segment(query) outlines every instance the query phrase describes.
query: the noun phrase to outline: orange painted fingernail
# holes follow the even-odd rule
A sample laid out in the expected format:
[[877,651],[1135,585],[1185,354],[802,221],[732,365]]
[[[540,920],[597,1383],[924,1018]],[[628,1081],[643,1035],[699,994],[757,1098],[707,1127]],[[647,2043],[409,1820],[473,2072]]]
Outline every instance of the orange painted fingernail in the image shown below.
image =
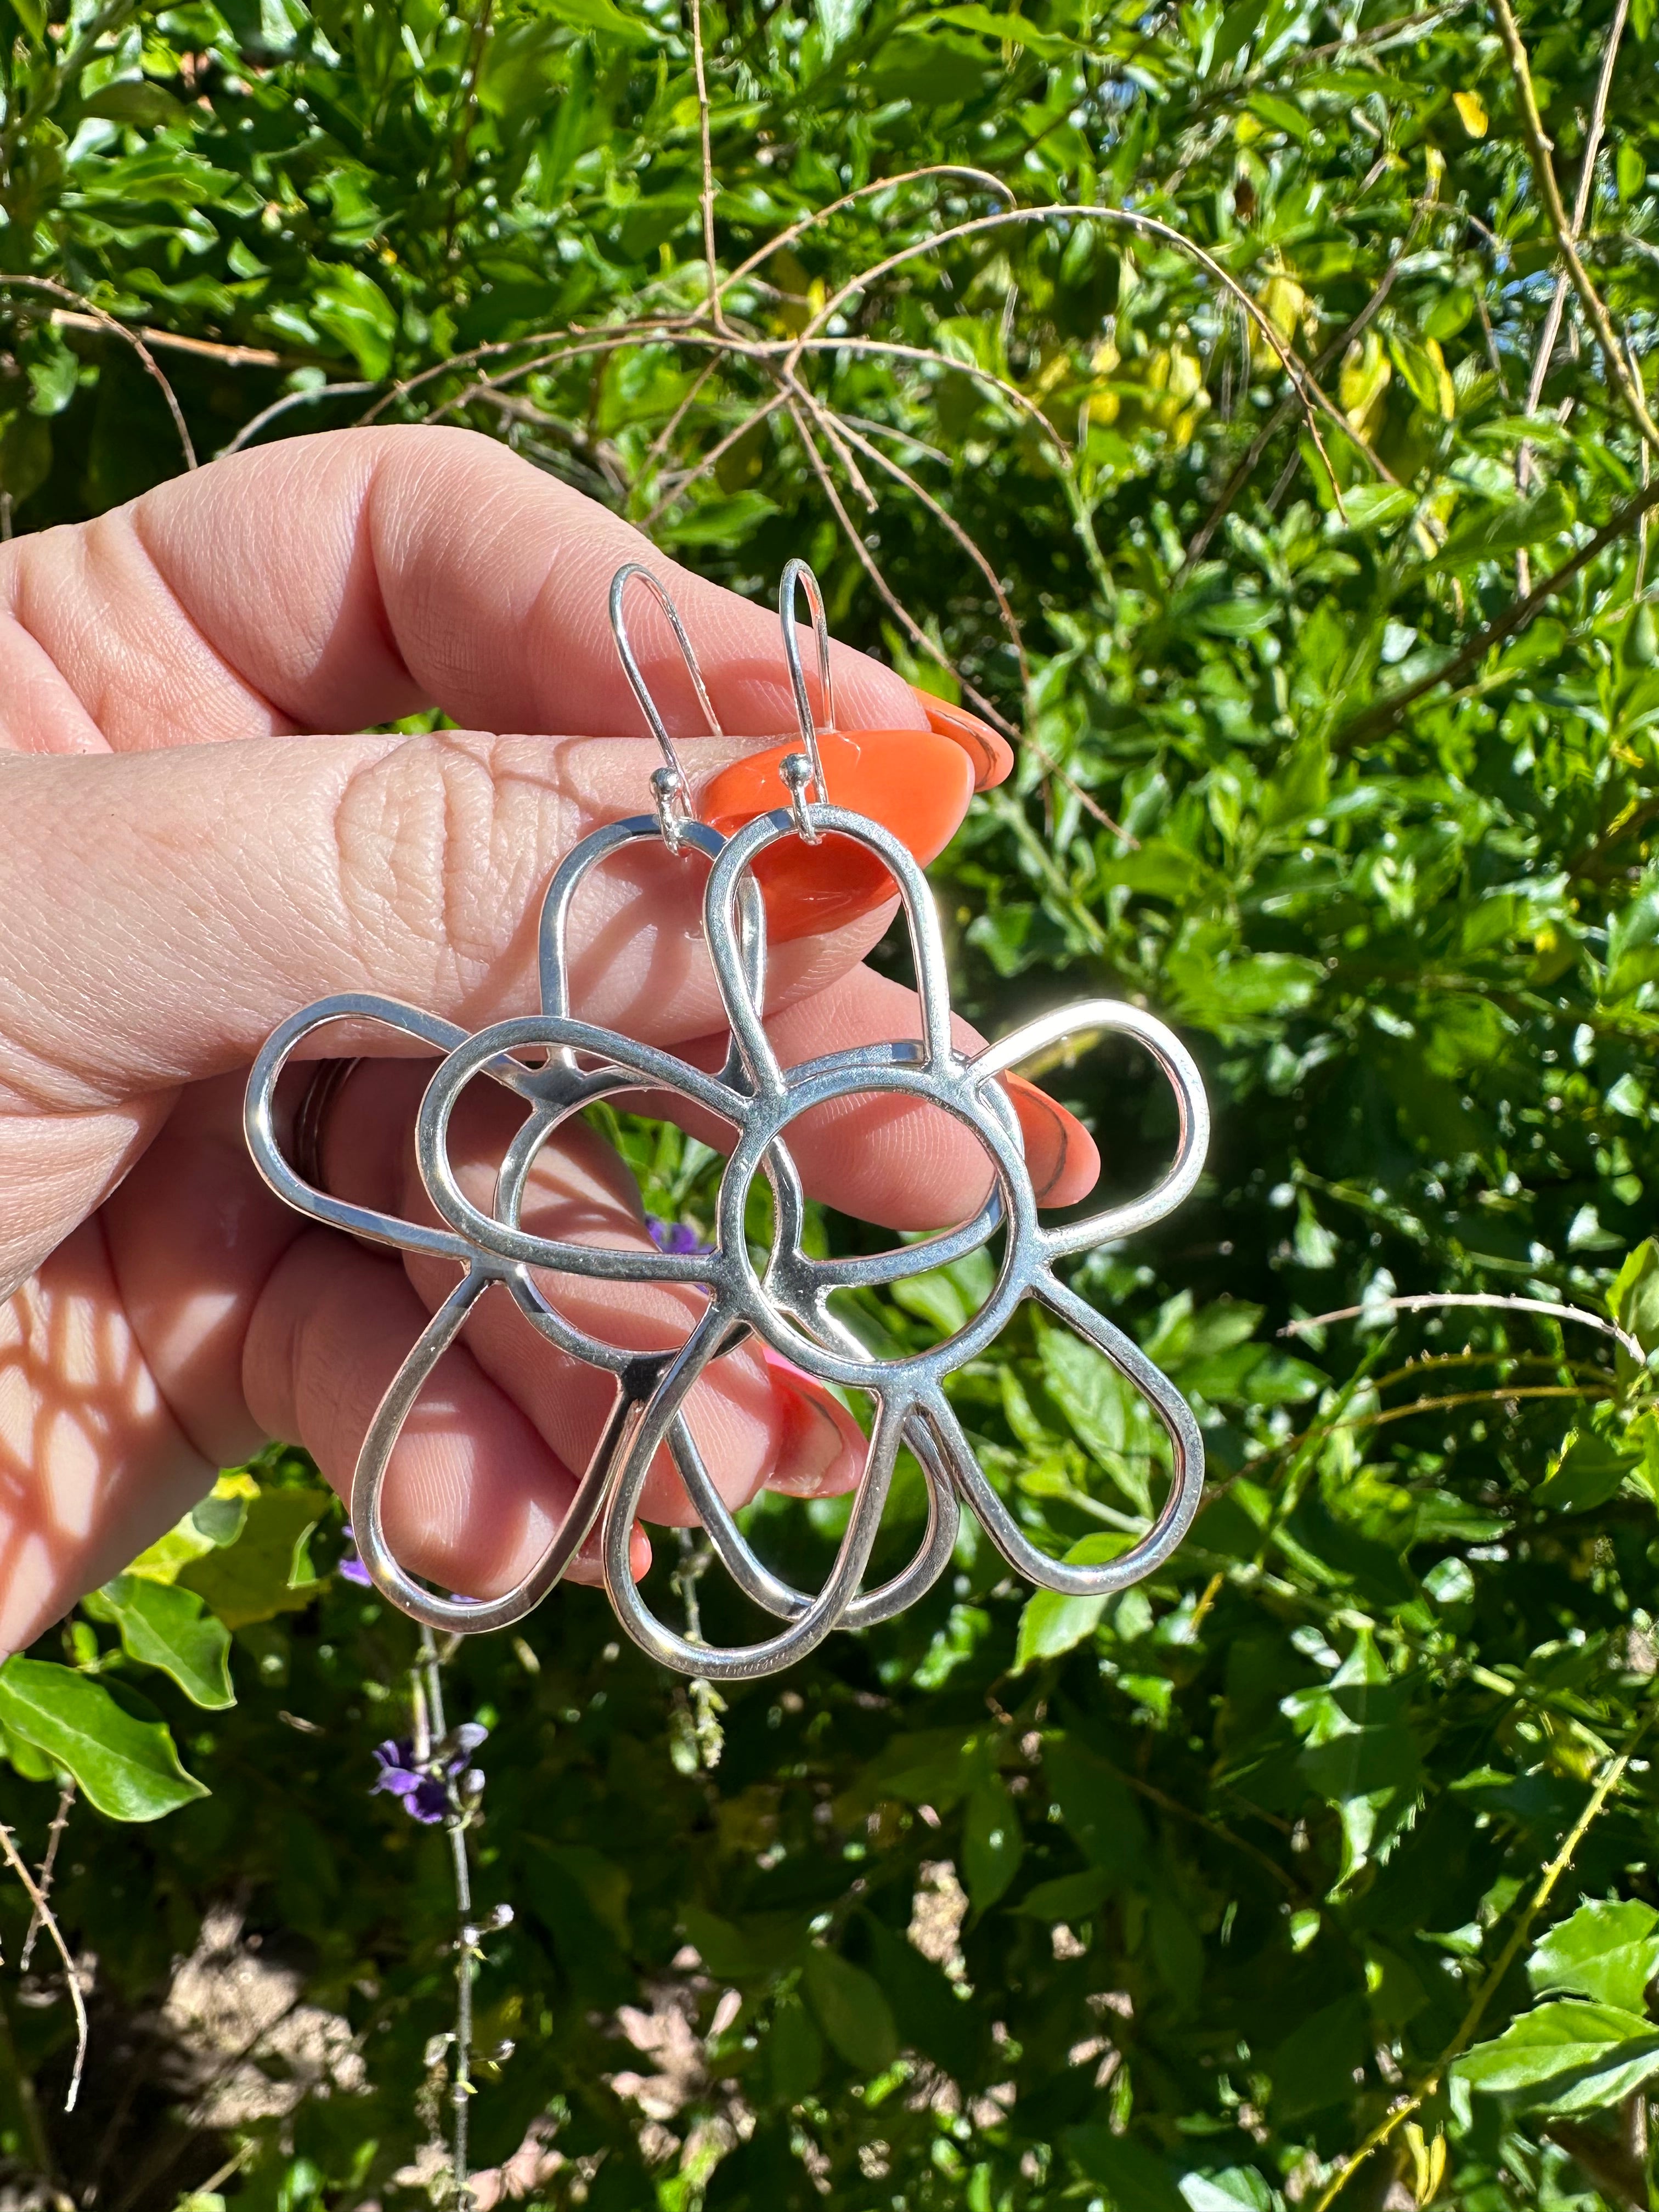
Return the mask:
[[912,685],[913,691],[927,715],[930,730],[960,744],[974,765],[975,791],[994,787],[1005,781],[1014,766],[1014,754],[1008,742],[988,723],[959,707],[951,705]]
[[777,1454],[777,1468],[768,1486],[783,1493],[805,1498],[841,1494],[855,1485],[864,1456],[864,1439],[851,1415],[826,1388],[769,1346],[761,1347],[781,1417],[782,1433]]
[[[929,729],[823,733],[818,739],[830,802],[868,815],[897,836],[923,866],[944,850],[963,818],[974,792],[969,758],[959,744]],[[874,853],[832,836],[814,847],[794,836],[770,848],[756,863],[771,939],[782,943],[826,932],[877,910],[897,895],[891,877]],[[787,755],[803,750],[796,738],[741,759],[718,773],[698,796],[698,814],[715,831],[726,836],[760,815],[788,804],[779,767]]]
[[1038,1202],[1047,1206],[1071,1206],[1086,1196],[1097,1181],[1103,1164],[1091,1135],[1078,1119],[1026,1079],[1012,1073],[1003,1079],[1020,1125],[1028,1164]]

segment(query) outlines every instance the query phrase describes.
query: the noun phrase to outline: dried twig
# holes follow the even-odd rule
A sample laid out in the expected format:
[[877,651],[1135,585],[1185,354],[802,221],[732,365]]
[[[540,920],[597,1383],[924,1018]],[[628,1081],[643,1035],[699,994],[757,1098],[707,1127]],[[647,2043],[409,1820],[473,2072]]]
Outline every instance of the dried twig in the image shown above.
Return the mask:
[[836,417],[842,436],[915,498],[947,532],[981,573],[994,599],[1001,622],[1014,651],[1020,671],[1023,693],[1030,694],[1030,673],[1023,634],[1004,587],[988,556],[958,521],[902,464],[883,453],[842,416]]
[[1034,208],[1012,209],[952,226],[899,249],[851,278],[817,310],[802,337],[815,337],[830,320],[869,286],[910,260],[963,239],[983,234],[1007,224],[1066,218],[1121,226],[1139,234],[1159,240],[1192,260],[1236,300],[1277,357],[1303,402],[1310,433],[1327,471],[1335,502],[1346,519],[1340,489],[1317,425],[1321,412],[1331,419],[1383,480],[1392,483],[1397,480],[1320,386],[1257,302],[1218,260],[1174,226],[1135,210],[1104,204],[1056,204]]
[[715,188],[712,157],[712,129],[702,21],[701,0],[690,0],[693,54],[699,125],[701,171],[700,198],[708,284],[708,309],[716,331],[724,329],[724,307],[716,252],[714,222]]
[[1585,567],[1610,545],[1629,533],[1659,501],[1659,477],[1620,510],[1555,571],[1434,670],[1370,708],[1339,731],[1334,742],[1339,749],[1351,749],[1377,736],[1426,694],[1455,683],[1490,652],[1520,630]]
[[1528,143],[1539,194],[1570,278],[1595,332],[1610,382],[1620,393],[1643,438],[1659,450],[1659,427],[1651,417],[1641,385],[1633,379],[1606,307],[1583,266],[1562,199],[1553,166],[1551,144],[1542,125],[1526,50],[1508,0],[1493,0],[1494,11],[1516,87],[1523,133]]
[[116,333],[133,349],[147,372],[158,385],[172,418],[187,470],[194,471],[198,465],[185,420],[172,385],[154,358],[144,337],[85,297],[50,278],[21,274],[0,275],[0,289],[23,289],[42,292],[71,303],[74,313],[89,318],[94,326]]
[[[76,1798],[76,1786],[72,1778],[62,1789],[54,1816],[49,1828],[46,1849],[36,1877],[42,1898],[50,1900],[57,1857],[63,1834]],[[19,1972],[27,1972],[37,1937],[42,1924],[40,1911],[36,1909],[32,1914],[19,1959]]]
[[892,176],[871,180],[796,221],[759,247],[722,281],[720,291],[726,291],[765,264],[772,256],[797,241],[805,234],[865,198],[927,179],[951,177],[978,184],[1012,205],[1015,194],[1005,182],[988,173],[969,167],[951,164],[932,164]]
[[[445,1825],[450,1843],[457,1919],[455,2061],[451,2088],[453,2203],[456,2212],[467,2212],[473,2201],[469,2179],[469,2136],[472,2034],[472,1985],[477,1932],[471,1926],[472,1905],[465,1822],[453,1812]],[[431,1628],[421,1625],[421,1659],[414,1677],[417,1760],[422,1755],[421,1736],[430,1734],[426,1755],[447,1734],[441,1676],[442,1661]]]
[[[1581,238],[1589,210],[1617,54],[1628,15],[1629,0],[1619,0],[1607,33],[1581,166],[1571,228],[1575,243]],[[1565,268],[1558,276],[1536,349],[1527,392],[1525,412],[1531,416],[1538,411],[1560,326],[1571,281]],[[1523,438],[1516,455],[1515,474],[1517,489],[1524,493],[1533,471],[1531,443]],[[1523,594],[1531,587],[1527,551],[1523,547],[1516,555],[1517,586]]]
[[88,2045],[88,2023],[77,1970],[58,1921],[48,1901],[17,1848],[11,1828],[0,1822],[0,1850],[28,1896],[34,1913],[58,1952],[64,1970],[66,1983],[76,2024],[76,2051],[64,2106],[65,2112],[73,2111],[76,2103]]
[[376,383],[357,381],[327,384],[284,395],[252,416],[215,458],[222,458],[245,449],[262,429],[292,408],[328,398],[357,395],[378,389]]
[[[1200,562],[1219,526],[1253,474],[1268,446],[1284,425],[1296,404],[1293,392],[1281,399],[1256,432],[1204,522],[1186,550],[1179,574],[1183,574]],[[1311,366],[1316,377],[1334,362],[1338,361],[1370,325],[1386,302],[1405,258],[1414,244],[1418,225],[1415,222],[1364,307]]]
[[641,525],[648,535],[666,513],[688,491],[691,485],[712,472],[728,452],[732,451],[757,425],[764,422],[787,404],[788,392],[781,387],[769,399],[757,404],[700,459],[692,469],[676,477],[671,489],[662,495]]
[[1283,1336],[1301,1336],[1326,1325],[1378,1314],[1449,1308],[1503,1309],[1533,1313],[1579,1323],[1614,1339],[1640,1364],[1645,1364],[1647,1354],[1637,1339],[1617,1324],[1585,1310],[1564,1304],[1498,1293],[1424,1293],[1390,1297],[1295,1320],[1279,1331]]
[[[290,369],[308,365],[305,356],[281,354],[270,349],[211,340],[170,331],[150,325],[127,325],[115,322],[123,335],[155,349],[182,352],[212,361],[222,366]],[[100,334],[117,319],[94,312],[59,308],[52,310],[50,319],[56,326]]]

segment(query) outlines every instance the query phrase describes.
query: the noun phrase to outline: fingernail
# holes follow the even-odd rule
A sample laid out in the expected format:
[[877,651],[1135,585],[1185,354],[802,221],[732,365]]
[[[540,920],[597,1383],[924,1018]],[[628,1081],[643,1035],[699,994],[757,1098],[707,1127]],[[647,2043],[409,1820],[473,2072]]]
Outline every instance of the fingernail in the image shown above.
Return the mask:
[[[965,815],[973,791],[971,762],[960,744],[930,730],[824,732],[818,739],[830,803],[870,816],[896,835],[923,866],[945,848]],[[784,943],[836,928],[881,908],[897,895],[891,877],[875,854],[832,836],[812,846],[793,836],[763,853],[756,865],[772,940]],[[718,834],[729,835],[756,817],[788,803],[779,770],[785,757],[803,748],[793,739],[739,760],[719,773],[699,795],[698,813]]]
[[1004,1079],[1020,1126],[1027,1161],[1038,1203],[1050,1206],[1071,1205],[1085,1197],[1098,1179],[1101,1165],[1099,1152],[1088,1131],[1074,1115],[1025,1079],[1012,1073]]
[[[605,1583],[602,1530],[595,1528],[585,1541],[566,1571],[564,1580],[586,1586],[599,1588]],[[642,1524],[636,1521],[629,1534],[629,1576],[637,1583],[649,1572],[653,1556],[651,1545]]]
[[958,744],[968,755],[974,767],[975,791],[995,787],[1006,780],[1015,764],[1012,746],[992,726],[959,707],[952,706],[928,694],[917,686],[911,687],[926,714],[930,730]]
[[787,1495],[805,1498],[836,1494],[848,1489],[855,1480],[864,1443],[850,1415],[825,1388],[768,1346],[763,1350],[781,1416],[781,1435],[775,1469],[768,1486]]

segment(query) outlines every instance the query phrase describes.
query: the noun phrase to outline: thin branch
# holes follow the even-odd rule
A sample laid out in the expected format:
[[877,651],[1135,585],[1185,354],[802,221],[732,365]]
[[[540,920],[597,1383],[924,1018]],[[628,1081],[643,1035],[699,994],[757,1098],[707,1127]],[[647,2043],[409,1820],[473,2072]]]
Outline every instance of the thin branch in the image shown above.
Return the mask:
[[962,165],[933,163],[889,178],[873,179],[790,224],[750,255],[722,281],[721,292],[728,290],[781,250],[797,241],[806,232],[866,197],[933,177],[954,177],[978,183],[1012,206],[1015,194],[1004,181],[984,171]]
[[1064,435],[1027,394],[1009,380],[973,362],[958,359],[937,349],[850,335],[845,337],[802,337],[793,342],[793,350],[801,352],[829,351],[839,355],[867,355],[911,361],[958,373],[988,386],[1021,410],[1063,456],[1069,458],[1071,449]]
[[10,1828],[0,1822],[0,1850],[28,1896],[34,1913],[58,1952],[63,1965],[76,2025],[76,2052],[64,2106],[65,2112],[75,2110],[87,2053],[89,2033],[87,2014],[76,1968],[52,1909],[17,1848]]
[[700,198],[707,275],[708,312],[716,331],[724,329],[724,307],[716,252],[714,221],[715,187],[713,170],[711,117],[706,73],[701,0],[690,0],[693,54],[699,122],[701,170]]
[[892,589],[847,509],[816,442],[805,411],[793,394],[787,401],[787,412],[842,531],[878,592],[916,647],[961,683],[965,694],[984,712],[1002,722],[994,705],[954,667],[939,646],[928,635]]
[[[1261,424],[1183,556],[1180,574],[1188,571],[1202,559],[1216,532],[1261,461],[1261,457],[1293,410],[1296,395],[1287,393]],[[1312,374],[1318,375],[1364,332],[1385,303],[1416,234],[1419,222],[1415,222],[1364,306],[1312,365]]]
[[836,417],[842,436],[912,495],[940,525],[979,570],[994,597],[1006,634],[1015,653],[1020,672],[1023,692],[1030,694],[1030,673],[1023,635],[1006,592],[990,561],[967,531],[909,471],[857,431],[845,417]]
[[[1619,0],[1607,37],[1579,176],[1571,223],[1571,235],[1575,242],[1581,239],[1589,209],[1617,54],[1628,15],[1629,0]],[[1529,416],[1538,411],[1562,320],[1571,280],[1565,268],[1558,274],[1528,380],[1525,411]],[[1522,439],[1517,452],[1514,472],[1517,489],[1524,493],[1534,471],[1531,441]],[[1528,553],[1522,547],[1516,554],[1517,586],[1523,593],[1530,587]]]
[[[76,1785],[72,1778],[62,1789],[54,1817],[49,1827],[47,1846],[36,1877],[42,1898],[50,1900],[56,1862],[63,1834],[76,1798]],[[39,1910],[33,1911],[20,1956],[19,1972],[27,1972],[35,1942],[42,1924]]]
[[[1570,234],[1576,243],[1582,236],[1594,185],[1595,162],[1598,156],[1618,51],[1628,15],[1629,0],[1619,0],[1606,41],[1577,191]],[[1529,377],[1525,412],[1529,415],[1538,412],[1571,279],[1564,269],[1557,278]],[[1530,449],[1524,442],[1521,451],[1529,458]]]
[[781,388],[769,399],[757,404],[703,456],[690,471],[676,479],[672,488],[659,498],[640,526],[648,535],[665,514],[694,484],[714,471],[721,460],[756,425],[766,421],[787,404],[789,393]]
[[[455,1808],[452,1794],[452,1808],[444,1823],[450,1844],[458,1927],[455,1944],[457,1999],[454,2072],[451,2085],[453,2197],[455,2212],[469,2212],[474,2200],[469,2180],[469,2122],[472,2087],[471,2069],[473,2033],[472,1982],[478,1931],[471,1926],[472,1906],[465,1819]],[[441,1675],[443,1661],[432,1631],[424,1622],[421,1626],[421,1662],[416,1673],[417,1739],[422,1732],[423,1718],[433,1744],[441,1744],[447,1733]]]
[[245,449],[262,428],[292,408],[331,397],[356,395],[378,389],[376,383],[355,381],[325,385],[287,394],[256,414],[215,457],[222,458]]
[[1237,301],[1272,349],[1303,399],[1310,434],[1325,465],[1338,508],[1346,520],[1340,489],[1316,420],[1318,412],[1327,415],[1387,483],[1398,481],[1324,392],[1256,301],[1218,260],[1175,227],[1135,210],[1101,204],[1053,204],[1038,207],[1013,209],[950,227],[899,250],[851,278],[816,313],[802,337],[814,337],[852,299],[909,260],[959,240],[981,235],[1007,224],[1071,218],[1120,225],[1142,235],[1160,240],[1194,262]]
[[1445,684],[1454,684],[1495,647],[1525,627],[1569,581],[1610,545],[1626,535],[1659,501],[1659,477],[1620,510],[1563,564],[1437,668],[1371,707],[1336,733],[1335,744],[1343,750],[1367,742],[1382,732],[1422,697]]
[[[695,318],[687,315],[679,317],[634,317],[599,326],[591,333],[580,324],[571,324],[563,330],[527,333],[516,338],[489,342],[447,358],[398,382],[359,420],[362,426],[372,424],[386,408],[444,375],[528,348],[562,347],[559,358],[596,349],[583,343],[572,348],[567,342],[573,337],[626,343],[630,334],[647,338],[676,330],[695,328]],[[654,280],[635,296],[641,299],[659,286],[663,280]],[[536,364],[531,362],[514,373],[528,373]]]
[[1643,438],[1659,450],[1659,428],[1650,413],[1641,386],[1632,376],[1606,307],[1583,267],[1561,197],[1553,163],[1551,147],[1539,112],[1528,57],[1509,0],[1492,0],[1499,32],[1509,59],[1539,194],[1568,273],[1597,338],[1609,380],[1620,393]]
[[1441,2052],[1423,2084],[1376,2124],[1358,2148],[1344,2160],[1316,2199],[1312,2212],[1326,2212],[1358,2170],[1438,2089],[1446,2069],[1468,2046],[1478,2029],[1492,1998],[1508,1973],[1563,1874],[1568,1869],[1578,1846],[1618,1786],[1638,1746],[1656,1717],[1651,1711],[1637,1726],[1617,1756],[1609,1761],[1580,1815],[1543,1875],[1499,1954],[1482,1978],[1454,2036]]
[[[264,349],[224,343],[172,332],[149,324],[131,326],[117,322],[117,325],[126,337],[138,338],[149,347],[191,354],[227,366],[276,368],[292,368],[310,365],[305,356],[282,354]],[[50,319],[56,325],[89,333],[102,332],[114,319],[94,312],[53,309]]]
[[714,356],[703,364],[647,450],[643,466],[647,471],[664,459],[680,425],[711,378],[714,376],[720,366],[719,356]]
[[1559,1303],[1494,1293],[1426,1293],[1393,1297],[1294,1321],[1279,1332],[1283,1336],[1304,1335],[1318,1327],[1378,1313],[1412,1311],[1446,1308],[1508,1309],[1577,1322],[1616,1340],[1642,1365],[1648,1357],[1638,1340],[1616,1324],[1583,1309]]
[[49,278],[20,274],[0,275],[0,289],[24,289],[40,291],[72,303],[76,313],[88,314],[97,327],[114,332],[131,346],[148,373],[158,385],[173,420],[187,470],[195,471],[198,462],[187,426],[173,386],[154,358],[144,338],[82,295]]
[[1012,736],[1018,737],[1048,772],[1058,778],[1084,808],[1111,834],[1135,847],[1136,842],[1036,739],[1014,729],[994,705],[961,672],[919,623],[892,589],[852,520],[817,447],[797,399],[789,401],[790,418],[842,532],[874,586],[914,643],[957,681],[969,698],[989,719]]

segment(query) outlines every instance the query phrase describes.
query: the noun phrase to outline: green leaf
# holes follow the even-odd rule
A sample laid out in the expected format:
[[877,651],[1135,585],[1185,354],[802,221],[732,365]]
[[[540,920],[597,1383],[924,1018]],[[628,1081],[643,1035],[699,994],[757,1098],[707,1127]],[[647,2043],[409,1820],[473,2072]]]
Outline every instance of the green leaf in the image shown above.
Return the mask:
[[920,2052],[959,2081],[971,2077],[980,2054],[986,2027],[976,2008],[934,1960],[925,1956],[904,1936],[892,1930],[870,1912],[861,1917],[872,1946],[871,1968],[890,2004],[902,2047]]
[[185,119],[186,111],[163,87],[142,78],[112,82],[91,96],[84,104],[83,113],[141,128],[161,128]]
[[59,1771],[50,1757],[0,1721],[0,1744],[9,1762],[21,1778],[30,1781],[50,1782]]
[[1534,1493],[1534,1503],[1553,1511],[1575,1513],[1598,1510],[1619,1493],[1627,1472],[1638,1462],[1640,1453],[1619,1449],[1608,1438],[1593,1431],[1572,1436],[1558,1464]]
[[1103,1869],[1090,1868],[1072,1875],[1059,1877],[1035,1885],[1012,1910],[1022,1916],[1047,1922],[1066,1922],[1093,1914],[1104,1901],[1114,1886],[1111,1875]]
[[1304,2018],[1266,2057],[1266,2069],[1273,2082],[1273,2106],[1276,2117],[1287,2123],[1344,2101],[1352,2095],[1354,2070],[1364,2063],[1369,2049],[1369,2020],[1364,2000],[1348,1995]]
[[318,284],[310,304],[311,319],[319,329],[337,339],[351,354],[363,379],[374,382],[384,379],[390,368],[398,328],[398,313],[383,290],[363,271],[349,265],[318,265],[314,270]]
[[580,28],[640,45],[653,43],[659,35],[651,25],[623,11],[613,0],[544,0],[549,13],[562,21]]
[[1260,2172],[1252,2166],[1237,2166],[1215,2171],[1193,2172],[1183,2175],[1178,2185],[1188,2212],[1273,2212],[1280,2199]]
[[1130,2136],[1115,2134],[1108,2125],[1092,2124],[1067,2129],[1063,2136],[1064,2146],[1089,2179],[1104,2185],[1115,2212],[1188,2212],[1174,2176],[1163,2160]]
[[250,1500],[260,1496],[259,1485],[245,1469],[222,1474],[210,1495],[203,1499],[167,1533],[128,1565],[126,1574],[161,1583],[173,1583],[185,1565],[236,1540],[243,1530]]
[[1463,519],[1450,530],[1435,560],[1436,568],[1463,570],[1483,562],[1504,558],[1569,528],[1572,517],[1566,497],[1557,485],[1550,485],[1533,499],[1487,507]]
[[183,1769],[165,1723],[137,1718],[118,1703],[106,1683],[66,1667],[18,1656],[0,1666],[0,1723],[72,1776],[95,1809],[117,1820],[139,1822],[154,1820],[209,1793]]
[[762,520],[780,511],[775,501],[757,490],[747,489],[726,496],[707,499],[663,526],[658,534],[664,542],[684,548],[708,547],[734,548],[744,543]]
[[790,1994],[781,1999],[775,2012],[769,2046],[773,2093],[786,2106],[799,2104],[816,2088],[823,2073],[823,2049],[817,2030],[799,1999]]
[[175,1578],[180,1585],[198,1594],[227,1628],[235,1629],[307,1607],[322,1587],[305,1557],[306,1540],[331,1502],[331,1493],[309,1487],[262,1489],[248,1504],[242,1533],[233,1545],[212,1550],[180,1567]]
[[1613,1317],[1635,1336],[1650,1355],[1659,1347],[1659,1245],[1650,1237],[1636,1246],[1623,1263],[1608,1294],[1608,1306]]
[[[1042,1661],[1063,1655],[1093,1633],[1109,1601],[1105,1595],[1070,1596],[1048,1590],[1037,1590],[1028,1599],[1020,1613],[1014,1669],[1018,1673]],[[1065,1555],[1065,1564],[1097,1564],[1121,1556],[1136,1540],[1128,1532],[1099,1531],[1080,1539]]]
[[963,1875],[969,1899],[975,1911],[982,1913],[1002,1897],[1014,1879],[1024,1854],[1024,1838],[1014,1802],[1000,1775],[990,1773],[975,1785],[968,1798],[963,1832]]
[[891,2010],[878,1983],[871,1976],[821,1943],[807,1952],[803,1984],[813,2011],[827,2040],[848,2064],[867,2077],[883,2072],[898,2055],[899,2043]]
[[13,416],[0,435],[0,489],[9,494],[15,506],[22,503],[47,480],[52,466],[53,447],[52,430],[38,413],[27,410]]
[[1042,1754],[1043,1771],[1064,1823],[1088,1859],[1116,1878],[1138,1876],[1146,1871],[1148,1843],[1144,1818],[1132,1790],[1115,1768],[1079,1743],[1063,1735],[1045,1737]]
[[1640,2013],[1644,2008],[1645,1990],[1659,1969],[1659,1911],[1638,1900],[1587,1903],[1547,1932],[1528,1961],[1528,1975],[1534,1991],[1540,1995],[1560,1991]]
[[105,1586],[98,1595],[120,1633],[123,1646],[131,1658],[167,1673],[197,1705],[208,1710],[222,1710],[235,1703],[228,1671],[229,1632],[222,1621],[206,1612],[201,1596],[188,1589],[125,1574]]
[[1143,1402],[1108,1357],[1068,1328],[1046,1326],[1040,1334],[1040,1350],[1045,1381],[1079,1441],[1143,1516],[1151,1514],[1151,1476],[1146,1455],[1150,1437]]
[[1073,42],[1062,35],[1044,32],[1019,14],[994,10],[978,0],[965,0],[965,4],[954,4],[933,10],[933,19],[1004,42],[1024,47],[1051,58],[1070,52]]
[[1453,2070],[1477,2089],[1516,2098],[1524,2109],[1567,2113],[1611,2107],[1659,2071],[1659,2028],[1642,2015],[1616,2005],[1565,2000],[1545,2003],[1516,2019],[1500,2037],[1478,2045],[1456,2061]]

